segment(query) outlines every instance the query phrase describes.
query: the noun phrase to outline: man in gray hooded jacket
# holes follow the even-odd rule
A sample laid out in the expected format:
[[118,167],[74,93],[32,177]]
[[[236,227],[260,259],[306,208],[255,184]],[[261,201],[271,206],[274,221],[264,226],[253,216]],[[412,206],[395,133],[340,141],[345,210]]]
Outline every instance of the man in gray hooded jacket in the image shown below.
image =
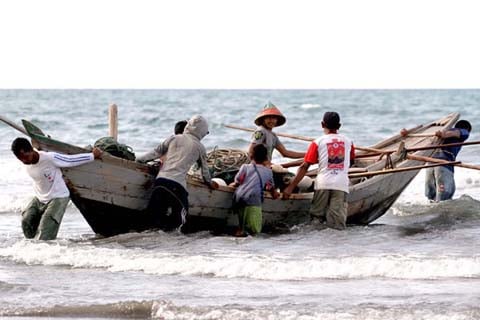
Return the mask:
[[166,140],[161,148],[156,148],[157,152],[162,149],[165,156],[165,161],[157,175],[155,182],[155,187],[150,200],[149,210],[154,213],[159,211],[161,215],[154,215],[160,220],[158,224],[162,229],[169,230],[177,228],[185,223],[188,210],[188,196],[186,178],[187,173],[193,164],[197,163],[201,169],[204,182],[210,187],[215,189],[219,187],[215,182],[211,181],[211,176],[207,164],[205,146],[199,141],[208,134],[208,123],[201,115],[194,115],[188,122],[182,134]]

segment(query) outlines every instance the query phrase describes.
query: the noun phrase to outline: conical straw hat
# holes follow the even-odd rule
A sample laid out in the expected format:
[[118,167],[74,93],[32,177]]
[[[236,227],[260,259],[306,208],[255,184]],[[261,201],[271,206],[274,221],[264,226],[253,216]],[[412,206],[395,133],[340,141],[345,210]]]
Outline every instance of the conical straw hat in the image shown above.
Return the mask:
[[263,123],[262,119],[267,116],[275,116],[278,118],[276,127],[277,126],[281,126],[286,122],[286,118],[285,117],[275,105],[269,101],[263,108],[256,117],[254,121],[255,124],[260,126]]

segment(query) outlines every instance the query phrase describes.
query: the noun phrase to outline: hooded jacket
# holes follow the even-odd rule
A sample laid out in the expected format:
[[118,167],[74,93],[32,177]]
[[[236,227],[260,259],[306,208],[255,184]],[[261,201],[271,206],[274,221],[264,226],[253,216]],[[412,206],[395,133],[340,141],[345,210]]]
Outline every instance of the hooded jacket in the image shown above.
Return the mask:
[[186,175],[192,165],[197,162],[202,171],[202,175],[206,183],[211,183],[211,178],[206,159],[206,150],[200,140],[208,134],[208,123],[201,115],[195,115],[188,121],[183,134],[176,135],[167,141],[164,150],[166,155],[164,163],[159,172],[156,178],[164,178],[179,182],[186,190]]

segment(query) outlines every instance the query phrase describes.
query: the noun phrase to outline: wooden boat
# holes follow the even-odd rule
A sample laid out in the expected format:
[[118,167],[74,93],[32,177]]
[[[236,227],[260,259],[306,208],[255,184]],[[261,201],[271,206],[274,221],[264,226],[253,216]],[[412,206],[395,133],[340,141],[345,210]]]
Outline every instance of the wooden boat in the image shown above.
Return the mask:
[[[71,198],[95,233],[105,236],[157,228],[155,216],[146,210],[155,177],[155,170],[146,165],[122,159],[104,154],[101,160],[77,167],[63,169],[64,178],[71,193]],[[405,158],[405,153],[391,152],[403,146],[408,149],[435,145],[442,142],[433,134],[438,130],[451,128],[460,117],[457,112],[440,119],[411,129],[408,136],[404,137],[397,135],[376,144],[357,153],[358,157],[352,170],[360,173],[352,173],[350,191],[348,198],[348,224],[367,224],[381,217],[392,205],[421,169],[411,170],[412,166],[420,166],[424,161]],[[190,207],[186,230],[218,230],[237,225],[238,220],[231,210],[233,188],[226,186],[211,191],[196,174],[190,174],[187,178]],[[289,200],[278,199],[274,200],[266,193],[263,207],[265,227],[280,224],[290,226],[308,221],[309,217],[308,212],[313,192],[292,194]],[[72,154],[86,152],[86,149],[56,140],[44,134],[39,128],[27,121],[23,120],[25,131],[31,138],[34,145],[41,150]],[[393,167],[400,171],[403,167],[408,171],[373,175],[369,176],[369,172],[387,171]],[[413,155],[429,156],[433,153],[433,149],[416,151]]]

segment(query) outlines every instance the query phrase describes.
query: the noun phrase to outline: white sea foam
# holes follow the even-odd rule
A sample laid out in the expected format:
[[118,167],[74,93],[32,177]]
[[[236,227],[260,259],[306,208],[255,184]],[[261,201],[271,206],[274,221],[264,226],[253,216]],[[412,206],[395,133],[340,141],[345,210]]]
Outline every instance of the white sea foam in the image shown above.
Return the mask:
[[303,109],[313,109],[319,108],[323,107],[319,104],[312,104],[308,103],[306,104],[302,104],[301,107]]
[[[474,199],[480,200],[480,172],[458,167],[455,170],[456,191],[454,195],[453,199],[457,199],[466,194]],[[396,203],[403,204],[408,204],[427,205],[430,203],[424,194],[425,186],[425,174],[422,170],[404,191],[398,199]]]
[[301,258],[277,255],[273,256],[226,252],[197,255],[136,249],[102,248],[87,245],[74,246],[59,242],[42,243],[29,241],[19,241],[11,246],[0,249],[0,257],[8,258],[18,263],[25,263],[31,265],[67,265],[77,268],[105,268],[112,272],[135,271],[158,275],[185,275],[208,276],[227,278],[247,278],[269,280],[345,279],[351,279],[377,277],[403,279],[471,278],[480,277],[480,255],[464,256],[449,255],[443,256],[431,256],[402,254],[392,255],[384,254],[365,256],[307,257]]

